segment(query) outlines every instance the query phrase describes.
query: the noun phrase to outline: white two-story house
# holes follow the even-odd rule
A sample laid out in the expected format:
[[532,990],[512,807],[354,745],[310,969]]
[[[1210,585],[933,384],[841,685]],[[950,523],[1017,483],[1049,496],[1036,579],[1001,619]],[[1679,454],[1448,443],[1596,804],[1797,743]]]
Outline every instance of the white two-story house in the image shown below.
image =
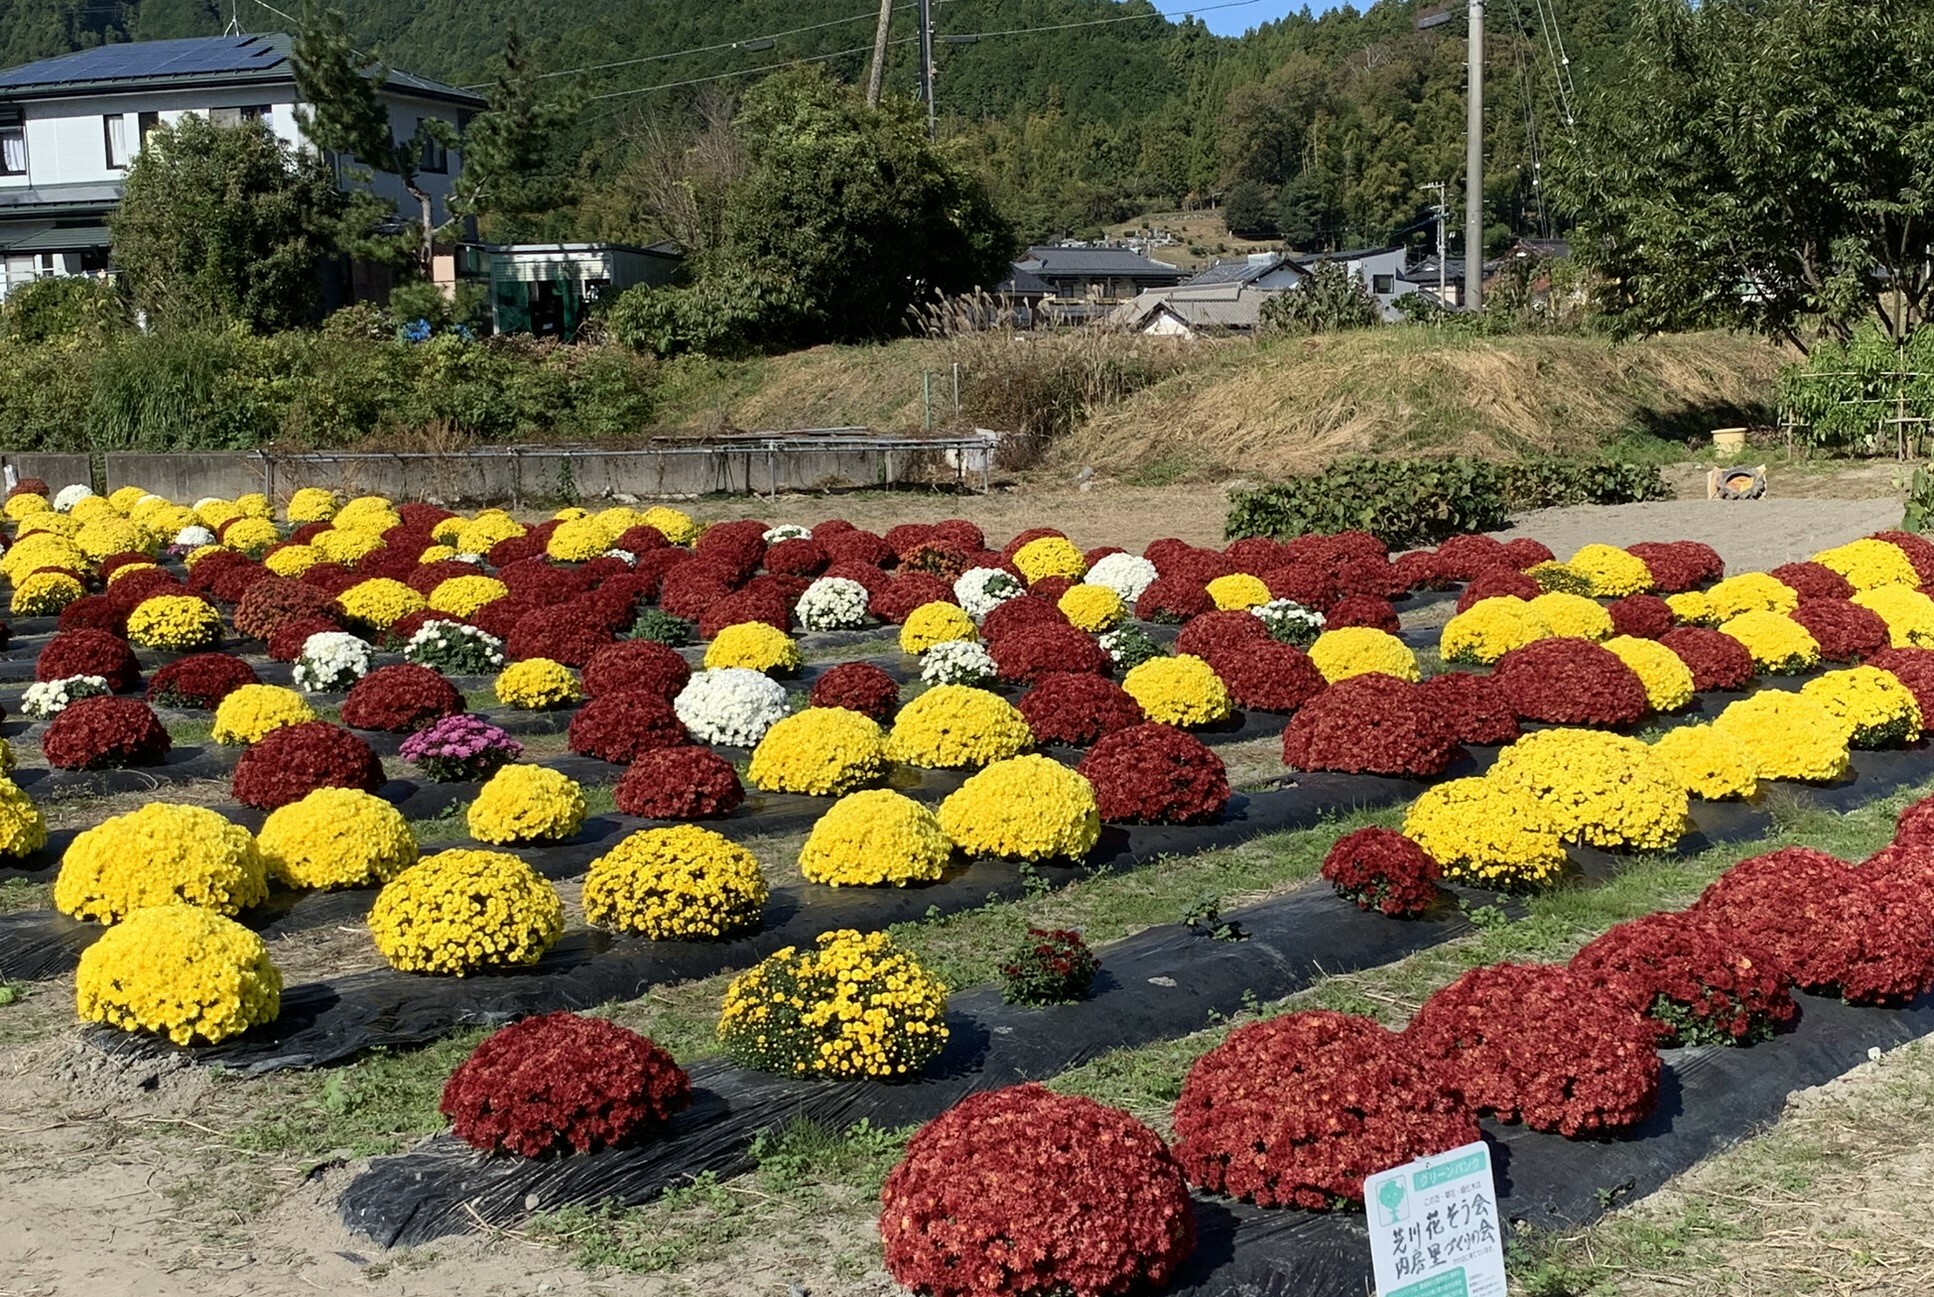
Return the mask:
[[[149,131],[189,113],[201,113],[217,123],[259,120],[292,147],[305,147],[296,116],[296,89],[287,34],[248,34],[107,45],[0,71],[0,297],[18,283],[51,276],[111,270],[106,218],[119,202],[125,175]],[[440,119],[461,130],[486,101],[471,92],[392,69],[379,93],[397,139],[413,139],[423,118]],[[429,146],[423,156],[419,183],[437,198],[437,221],[448,219],[442,206],[461,161],[458,150]],[[364,181],[353,161],[337,159],[337,172],[345,183],[363,183],[398,205],[403,218],[415,218],[417,208],[395,177],[379,173]]]

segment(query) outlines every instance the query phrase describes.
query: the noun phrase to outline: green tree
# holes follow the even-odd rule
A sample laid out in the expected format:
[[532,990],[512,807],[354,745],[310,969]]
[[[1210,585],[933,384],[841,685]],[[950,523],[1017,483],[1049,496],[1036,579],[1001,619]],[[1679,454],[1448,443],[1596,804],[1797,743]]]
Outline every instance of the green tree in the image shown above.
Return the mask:
[[1341,262],[1325,261],[1317,263],[1306,279],[1296,288],[1276,295],[1264,303],[1260,313],[1263,326],[1289,332],[1312,333],[1372,328],[1382,322],[1381,308],[1360,277]]
[[194,325],[220,320],[267,332],[308,322],[317,304],[320,258],[332,251],[344,204],[330,172],[312,152],[288,150],[259,122],[219,128],[195,113],[150,133],[129,170],[121,204],[109,219],[113,257],[131,300],[156,323]]
[[1276,195],[1256,182],[1245,180],[1233,185],[1225,199],[1223,213],[1225,226],[1231,234],[1240,237],[1267,237],[1276,233]]
[[494,234],[500,224],[516,228],[521,221],[551,213],[573,201],[573,186],[562,134],[578,113],[574,101],[542,101],[522,37],[513,29],[505,43],[502,67],[489,94],[489,107],[470,122],[463,136],[462,167],[448,205],[453,215],[474,217]]
[[1584,112],[1578,142],[1561,157],[1563,194],[1581,222],[1573,247],[1599,275],[1601,302],[1617,330],[1627,335],[1710,325],[1740,325],[1785,337],[1803,347],[1814,325],[1844,340],[1864,317],[1900,344],[1926,316],[1934,202],[1934,8],[1918,0],[1645,0],[1622,83],[1605,87]]

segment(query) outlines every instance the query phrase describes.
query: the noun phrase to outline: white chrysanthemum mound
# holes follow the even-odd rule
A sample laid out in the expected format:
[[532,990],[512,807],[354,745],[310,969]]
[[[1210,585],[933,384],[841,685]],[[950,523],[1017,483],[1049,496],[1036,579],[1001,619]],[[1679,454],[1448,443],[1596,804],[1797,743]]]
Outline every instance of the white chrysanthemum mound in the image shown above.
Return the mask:
[[1098,560],[1086,573],[1085,583],[1103,586],[1112,590],[1132,607],[1158,575],[1155,565],[1146,558],[1126,553],[1108,554]]
[[292,671],[295,686],[307,692],[342,692],[370,672],[372,660],[369,645],[360,638],[342,631],[325,631],[309,636]]
[[445,664],[458,660],[470,668],[469,675],[504,666],[503,641],[478,627],[434,617],[422,625],[405,645],[403,652],[406,662],[441,670],[448,669]]
[[72,703],[83,698],[107,695],[110,691],[104,677],[82,675],[28,685],[22,696],[22,712],[31,719],[45,720],[57,715]]
[[955,581],[953,589],[957,600],[964,611],[977,621],[985,616],[1001,603],[1021,596],[1026,593],[1024,585],[1009,572],[998,568],[977,567],[970,569]]
[[675,713],[694,738],[705,743],[748,748],[755,746],[771,726],[789,714],[790,706],[785,687],[761,672],[737,667],[705,670],[695,673],[673,702]]
[[629,551],[617,548],[613,548],[605,550],[602,557],[617,558],[628,566],[636,566],[636,555]]
[[810,528],[795,524],[780,524],[769,529],[763,533],[763,539],[769,546],[789,539],[810,539],[812,534]]
[[800,596],[795,611],[800,626],[807,631],[820,631],[856,628],[864,624],[869,607],[869,596],[864,586],[853,580],[841,577],[822,577],[813,581]]
[[92,497],[95,493],[89,486],[82,484],[71,484],[61,488],[52,501],[52,506],[56,511],[64,513],[70,511],[82,500]]
[[1326,620],[1323,614],[1294,601],[1286,599],[1275,599],[1251,608],[1252,614],[1263,621],[1273,637],[1284,642],[1306,646],[1314,642],[1325,626]]
[[968,641],[944,641],[929,648],[923,656],[921,679],[930,684],[980,685],[993,679],[996,673],[996,665],[987,650],[979,643]]
[[173,545],[184,550],[193,549],[216,543],[215,533],[208,528],[195,523],[180,529],[173,538]]

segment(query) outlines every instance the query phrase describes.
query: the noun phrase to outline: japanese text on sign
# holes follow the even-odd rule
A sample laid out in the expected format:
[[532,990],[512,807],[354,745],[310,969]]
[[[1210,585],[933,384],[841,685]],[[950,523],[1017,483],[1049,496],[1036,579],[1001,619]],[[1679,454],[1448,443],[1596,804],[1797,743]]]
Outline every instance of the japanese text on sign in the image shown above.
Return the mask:
[[1367,1177],[1365,1184],[1365,1201],[1378,1297],[1505,1297],[1506,1287],[1502,1240],[1489,1148],[1482,1141]]

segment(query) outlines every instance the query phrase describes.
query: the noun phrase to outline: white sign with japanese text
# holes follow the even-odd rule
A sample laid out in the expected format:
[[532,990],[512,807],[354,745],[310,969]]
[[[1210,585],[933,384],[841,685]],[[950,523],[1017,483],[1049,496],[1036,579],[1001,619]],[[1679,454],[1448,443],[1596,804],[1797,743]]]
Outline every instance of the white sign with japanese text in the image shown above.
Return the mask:
[[1378,1297],[1506,1297],[1506,1275],[1490,1149],[1481,1141],[1367,1177],[1365,1184],[1365,1202]]

